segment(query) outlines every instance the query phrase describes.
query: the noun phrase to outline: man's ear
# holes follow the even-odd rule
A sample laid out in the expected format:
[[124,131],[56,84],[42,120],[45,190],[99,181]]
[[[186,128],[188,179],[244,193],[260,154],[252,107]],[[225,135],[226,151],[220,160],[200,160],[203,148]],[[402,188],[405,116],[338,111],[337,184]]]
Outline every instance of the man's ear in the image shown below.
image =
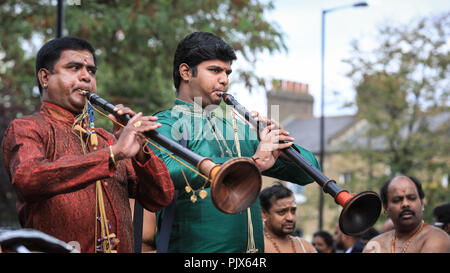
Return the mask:
[[47,89],[48,85],[49,77],[50,73],[51,75],[50,71],[44,68],[41,68],[38,73],[38,77],[39,81],[40,84],[43,89]]
[[386,216],[389,217],[389,211],[386,205],[383,205],[383,211]]
[[179,67],[179,72],[181,77],[183,81],[189,81],[191,79],[192,75],[192,71],[189,66],[185,63],[181,63]]
[[263,221],[264,223],[267,219],[269,214],[265,210],[261,208],[262,215]]

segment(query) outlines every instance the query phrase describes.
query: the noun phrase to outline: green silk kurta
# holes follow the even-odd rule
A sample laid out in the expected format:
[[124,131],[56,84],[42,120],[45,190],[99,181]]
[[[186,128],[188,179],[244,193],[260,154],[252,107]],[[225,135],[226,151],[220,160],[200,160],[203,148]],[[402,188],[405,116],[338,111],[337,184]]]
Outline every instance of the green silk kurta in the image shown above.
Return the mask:
[[[186,253],[193,252],[212,253],[217,252],[222,253],[229,252],[234,253],[245,252],[247,248],[248,234],[248,222],[247,211],[236,214],[227,214],[220,211],[212,204],[209,188],[209,182],[205,183],[204,178],[190,170],[163,152],[151,146],[154,153],[164,161],[168,168],[178,194],[176,202],[176,210],[171,231],[168,252],[179,252]],[[180,100],[176,98],[174,108],[156,114],[162,126],[157,131],[179,143],[186,127],[188,139],[187,148],[202,156],[210,158],[216,163],[221,164],[238,155],[235,143],[235,136],[232,120],[217,116],[212,113],[201,112],[201,108]],[[302,185],[313,182],[312,178],[307,175],[304,171],[291,162],[279,158],[272,168],[263,172],[263,175],[272,177]],[[240,148],[242,157],[251,157],[255,152],[259,143],[256,132],[238,119],[237,124]],[[258,252],[264,252],[264,243],[261,210],[258,198],[251,208],[254,239]],[[185,192],[186,182],[181,171],[181,166],[192,189],[197,190],[204,186],[209,195],[204,199],[198,198],[196,203],[191,202],[192,193]],[[297,146],[303,156],[315,166],[320,169],[317,161],[312,153],[302,148]],[[159,229],[164,210],[157,213],[157,223]]]

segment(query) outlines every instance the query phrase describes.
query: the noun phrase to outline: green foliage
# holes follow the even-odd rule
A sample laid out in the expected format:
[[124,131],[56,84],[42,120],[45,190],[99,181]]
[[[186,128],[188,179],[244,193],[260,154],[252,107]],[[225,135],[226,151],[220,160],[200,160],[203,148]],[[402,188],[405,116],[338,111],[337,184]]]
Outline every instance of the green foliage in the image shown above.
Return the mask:
[[[266,50],[273,51],[285,49],[281,33],[263,18],[264,12],[272,8],[272,4],[262,4],[257,1],[214,1],[195,1],[82,1],[80,6],[66,7],[66,27],[70,35],[82,37],[92,42],[98,53],[100,65],[98,77],[100,92],[111,97],[114,103],[121,102],[141,110],[153,112],[167,107],[172,103],[174,96],[172,80],[172,64],[174,51],[179,41],[188,34],[194,31],[208,31],[218,35],[228,42],[250,63],[255,63],[258,53]],[[259,80],[250,71],[238,70],[238,79],[247,79],[248,87]]]
[[[361,155],[373,164],[381,163],[390,167],[391,175],[404,174],[416,176],[422,181],[427,198],[426,219],[431,220],[431,211],[437,203],[448,200],[450,189],[439,186],[442,175],[450,173],[449,165],[450,143],[448,139],[450,132],[450,59],[449,48],[450,26],[450,12],[436,17],[424,18],[415,23],[402,26],[386,26],[380,29],[379,46],[370,52],[364,52],[356,42],[353,45],[353,57],[346,61],[352,68],[349,74],[354,80],[357,94],[355,102],[358,108],[358,117],[365,120],[370,124],[366,135],[369,140],[382,140],[382,148],[364,150]],[[379,186],[389,177],[384,174],[372,178]]]

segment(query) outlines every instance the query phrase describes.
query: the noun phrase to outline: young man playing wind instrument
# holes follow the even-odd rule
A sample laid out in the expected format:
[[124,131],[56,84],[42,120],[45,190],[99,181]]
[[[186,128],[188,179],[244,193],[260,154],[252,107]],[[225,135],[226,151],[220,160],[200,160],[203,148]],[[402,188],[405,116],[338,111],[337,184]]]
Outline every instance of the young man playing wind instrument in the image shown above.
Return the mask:
[[[280,157],[281,149],[291,146],[294,139],[284,130],[273,121],[268,121],[256,115],[255,119],[262,121],[267,127],[259,134],[241,121],[218,116],[211,110],[218,106],[222,100],[222,96],[228,89],[232,62],[236,57],[234,49],[220,38],[210,33],[196,32],[185,37],[179,44],[174,56],[173,75],[177,97],[172,108],[156,114],[162,126],[156,131],[180,143],[201,156],[208,157],[219,165],[233,158],[240,157],[251,158],[262,174],[298,184],[305,185],[314,181],[305,172],[294,164]],[[257,199],[247,210],[234,214],[224,213],[215,207],[211,198],[210,183],[203,177],[182,165],[166,153],[154,149],[153,152],[163,159],[169,169],[171,177],[178,192],[168,241],[157,240],[158,244],[168,244],[168,252],[264,252],[264,240],[260,205]],[[313,154],[303,148],[296,146],[304,157],[317,168],[320,168]],[[157,214],[158,231],[159,237],[164,230],[164,217],[169,211],[165,209]]]

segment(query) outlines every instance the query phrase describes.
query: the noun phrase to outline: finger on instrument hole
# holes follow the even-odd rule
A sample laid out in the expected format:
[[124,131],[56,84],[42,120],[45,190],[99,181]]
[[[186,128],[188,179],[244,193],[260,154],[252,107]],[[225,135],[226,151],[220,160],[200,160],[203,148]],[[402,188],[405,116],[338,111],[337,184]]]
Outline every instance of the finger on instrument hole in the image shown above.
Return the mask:
[[114,108],[118,110],[116,111],[118,115],[123,115],[127,114],[131,116],[134,116],[135,114],[135,112],[129,108],[127,107],[117,107],[117,106]]
[[282,143],[278,144],[278,149],[284,149],[289,147],[293,145],[293,142],[285,142],[287,143]]
[[146,121],[141,123],[143,124],[139,127],[137,129],[138,132],[145,132],[150,130],[154,130],[162,126],[162,124],[161,123]]
[[281,133],[280,134],[286,135],[290,135],[290,132],[283,130],[285,129],[279,128],[277,129],[279,129]]
[[151,121],[157,121],[158,119],[158,117],[154,116],[144,116],[143,115],[142,120]]
[[278,137],[279,141],[284,141],[293,142],[295,139],[292,137],[283,135],[279,135]]
[[141,119],[142,114],[140,111],[139,113],[135,115],[128,121],[127,126],[130,125],[136,128],[138,127],[134,125],[136,124],[135,123]]
[[123,104],[118,104],[116,105],[115,106],[113,110],[115,111],[113,112],[117,112],[124,107]]

